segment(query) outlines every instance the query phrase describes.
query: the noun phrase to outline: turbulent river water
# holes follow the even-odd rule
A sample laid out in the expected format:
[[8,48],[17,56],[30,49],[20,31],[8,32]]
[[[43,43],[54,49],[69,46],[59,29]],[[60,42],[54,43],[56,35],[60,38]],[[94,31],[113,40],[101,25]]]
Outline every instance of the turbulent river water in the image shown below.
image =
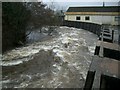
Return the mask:
[[[3,72],[2,81],[1,81],[3,88],[82,88],[84,85],[86,78],[87,72],[93,56],[97,40],[97,36],[94,34],[88,31],[81,29],[65,27],[66,26],[62,26],[57,28],[56,28],[54,33],[50,36],[49,35],[48,37],[46,33],[43,33],[44,35],[41,40],[27,44],[26,46],[14,49],[10,51],[9,51],[2,56],[2,62],[0,62],[2,66]],[[37,35],[31,34],[35,36],[33,37],[39,37],[39,31]]]

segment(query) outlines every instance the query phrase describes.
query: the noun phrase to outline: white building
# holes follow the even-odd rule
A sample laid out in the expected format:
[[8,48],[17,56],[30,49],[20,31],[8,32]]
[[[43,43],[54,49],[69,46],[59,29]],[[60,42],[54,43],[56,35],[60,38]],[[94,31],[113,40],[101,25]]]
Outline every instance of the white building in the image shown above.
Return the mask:
[[119,25],[118,21],[120,21],[120,15],[119,17],[120,13],[119,11],[120,7],[118,6],[103,6],[98,7],[69,7],[67,11],[66,13],[65,11],[65,17],[64,19],[69,21],[73,21],[86,22],[100,24],[108,24],[115,25]]

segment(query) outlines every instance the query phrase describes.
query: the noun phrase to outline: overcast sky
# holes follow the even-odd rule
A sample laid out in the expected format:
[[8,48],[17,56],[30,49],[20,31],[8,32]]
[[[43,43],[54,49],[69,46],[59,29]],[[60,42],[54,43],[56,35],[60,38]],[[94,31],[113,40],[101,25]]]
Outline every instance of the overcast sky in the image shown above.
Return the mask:
[[120,0],[43,0],[41,1],[47,2],[51,1],[62,2],[119,2]]
[[44,3],[45,3],[49,6],[50,6],[52,1],[55,7],[55,9],[61,10],[59,9],[67,10],[69,6],[70,7],[76,7],[80,6],[78,7],[83,6],[102,6],[104,1],[105,3],[105,5],[108,6],[118,6],[118,3],[120,0],[39,0],[42,1]]

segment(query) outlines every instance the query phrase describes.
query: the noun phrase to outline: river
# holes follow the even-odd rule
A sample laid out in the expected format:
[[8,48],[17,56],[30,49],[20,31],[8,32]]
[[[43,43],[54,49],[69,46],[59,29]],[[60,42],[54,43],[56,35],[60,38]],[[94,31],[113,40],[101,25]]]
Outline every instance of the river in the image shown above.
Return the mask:
[[[1,81],[3,88],[82,88],[84,85],[89,67],[93,56],[98,36],[88,31],[71,27],[61,26],[62,27],[57,27],[52,34],[48,36],[46,32],[40,34],[38,30],[34,32],[29,35],[28,40],[28,44],[23,47],[20,47],[7,52],[2,57],[3,76],[2,78],[3,80]],[[38,36],[41,35],[41,37]]]

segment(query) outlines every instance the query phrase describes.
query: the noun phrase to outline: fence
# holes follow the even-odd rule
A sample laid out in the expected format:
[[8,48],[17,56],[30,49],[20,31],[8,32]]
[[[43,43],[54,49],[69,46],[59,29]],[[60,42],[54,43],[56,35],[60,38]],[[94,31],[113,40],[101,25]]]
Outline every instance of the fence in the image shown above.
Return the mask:
[[84,29],[94,33],[98,35],[99,37],[101,30],[101,25],[92,23],[83,22],[73,21],[69,21],[65,20],[63,23],[64,26],[74,27]]

